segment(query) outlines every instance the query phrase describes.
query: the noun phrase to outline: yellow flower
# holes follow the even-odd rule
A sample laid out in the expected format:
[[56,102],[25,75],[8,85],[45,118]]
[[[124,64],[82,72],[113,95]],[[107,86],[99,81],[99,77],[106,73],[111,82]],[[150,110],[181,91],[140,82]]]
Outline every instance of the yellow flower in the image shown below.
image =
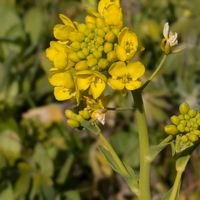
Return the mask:
[[88,89],[89,89],[89,91],[95,100],[96,99],[103,93],[103,92],[105,88],[106,84],[106,77],[104,75],[97,71],[88,70],[85,70],[77,72],[77,86],[78,90],[80,90],[84,91]]
[[120,62],[113,63],[109,69],[109,74],[113,77],[109,78],[108,82],[112,88],[118,90],[122,90],[125,88],[128,90],[135,90],[141,87],[142,82],[138,80],[144,73],[145,72],[145,68],[143,64],[142,63],[138,61],[129,63],[126,66],[125,62],[119,61]]
[[62,21],[65,24],[58,24],[54,26],[54,34],[55,38],[61,41],[65,41],[69,40],[70,35],[70,31],[71,33],[74,29],[75,31],[75,27],[72,21],[67,17],[61,14],[59,16]]
[[123,23],[123,19],[122,10],[120,7],[120,5],[119,0],[113,0],[115,1],[109,0],[101,0],[98,5],[98,10],[101,16],[103,16],[105,20],[106,24],[110,25],[117,26],[121,27]]
[[63,69],[67,67],[68,63],[68,54],[69,50],[66,44],[54,41],[51,41],[50,43],[50,47],[46,49],[46,55],[49,60],[53,62],[54,66],[55,67],[59,69]]
[[118,41],[119,45],[116,46],[116,51],[118,59],[122,61],[130,60],[135,54],[138,48],[138,40],[136,34],[128,29],[126,26],[121,32],[119,36]]
[[49,81],[52,86],[54,86],[54,95],[57,100],[61,101],[65,100],[70,99],[76,95],[75,90],[74,81],[71,73],[69,72],[60,72],[58,73],[54,73],[50,75],[49,80]]

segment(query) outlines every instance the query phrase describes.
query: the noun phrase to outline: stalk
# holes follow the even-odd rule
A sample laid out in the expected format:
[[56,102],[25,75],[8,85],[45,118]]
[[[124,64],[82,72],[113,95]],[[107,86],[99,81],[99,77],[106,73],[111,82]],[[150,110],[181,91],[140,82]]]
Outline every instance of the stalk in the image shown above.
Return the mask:
[[139,196],[140,200],[149,200],[151,199],[150,186],[150,164],[148,160],[147,161],[147,156],[149,152],[149,142],[147,125],[142,96],[142,90],[138,90],[133,92],[132,93],[134,100],[134,105],[136,110],[135,113],[137,123],[139,138],[140,161],[140,168],[139,187]]

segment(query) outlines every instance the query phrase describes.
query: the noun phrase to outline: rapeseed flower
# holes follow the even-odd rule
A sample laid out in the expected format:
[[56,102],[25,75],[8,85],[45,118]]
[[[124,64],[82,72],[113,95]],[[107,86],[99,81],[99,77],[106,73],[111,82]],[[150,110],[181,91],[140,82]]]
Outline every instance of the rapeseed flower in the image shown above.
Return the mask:
[[[62,22],[54,26],[54,36],[57,41],[51,41],[50,46],[46,51],[46,55],[53,65],[50,70],[49,81],[54,88],[54,95],[57,100],[61,101],[76,98],[77,104],[79,106],[85,105],[87,107],[80,109],[89,111],[90,118],[104,123],[105,119],[103,109],[88,108],[88,100],[85,98],[92,99],[98,104],[104,96],[104,92],[109,85],[114,90],[125,90],[123,91],[135,90],[141,87],[142,83],[140,79],[146,70],[144,66],[140,61],[130,62],[138,50],[138,40],[137,35],[126,27],[123,27],[123,15],[119,0],[100,0],[98,6],[98,10],[96,11],[89,9],[87,10],[89,14],[85,19],[85,23],[72,22],[69,18],[61,14],[59,16]],[[69,121],[69,124],[74,124],[74,126],[79,126],[73,121]]]

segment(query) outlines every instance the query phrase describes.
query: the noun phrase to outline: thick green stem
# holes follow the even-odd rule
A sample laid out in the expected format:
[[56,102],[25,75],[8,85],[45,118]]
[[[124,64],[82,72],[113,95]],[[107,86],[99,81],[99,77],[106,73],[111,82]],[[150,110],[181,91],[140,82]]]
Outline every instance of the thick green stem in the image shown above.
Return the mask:
[[138,130],[139,138],[140,158],[140,168],[139,187],[139,196],[140,200],[149,200],[151,199],[150,186],[150,164],[148,160],[147,161],[147,156],[149,152],[149,145],[148,132],[146,119],[145,114],[143,101],[142,96],[142,91],[140,90],[132,92],[134,100],[134,105],[136,109],[135,115],[136,117]]
[[177,195],[179,191],[181,180],[182,174],[183,172],[182,171],[178,171],[176,176],[174,184],[170,195],[169,200],[176,200],[177,196]]

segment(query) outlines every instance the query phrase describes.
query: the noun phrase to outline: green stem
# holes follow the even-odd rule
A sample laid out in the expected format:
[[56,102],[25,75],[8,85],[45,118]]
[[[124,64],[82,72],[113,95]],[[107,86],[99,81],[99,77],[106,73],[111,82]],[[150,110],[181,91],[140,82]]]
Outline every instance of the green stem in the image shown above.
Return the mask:
[[148,160],[147,161],[147,156],[149,152],[149,145],[148,132],[147,125],[144,108],[142,96],[142,92],[141,90],[137,90],[132,93],[133,94],[135,109],[136,107],[136,112],[135,112],[138,129],[139,138],[140,158],[140,168],[139,187],[140,192],[139,194],[140,200],[149,200],[151,199],[150,186],[150,164]]
[[178,192],[180,188],[181,179],[182,175],[183,172],[181,171],[177,171],[177,172],[174,184],[170,195],[169,200],[176,200]]
[[167,57],[167,55],[163,55],[163,56],[159,64],[153,73],[149,78],[144,84],[142,87],[143,90],[154,78],[160,71]]

